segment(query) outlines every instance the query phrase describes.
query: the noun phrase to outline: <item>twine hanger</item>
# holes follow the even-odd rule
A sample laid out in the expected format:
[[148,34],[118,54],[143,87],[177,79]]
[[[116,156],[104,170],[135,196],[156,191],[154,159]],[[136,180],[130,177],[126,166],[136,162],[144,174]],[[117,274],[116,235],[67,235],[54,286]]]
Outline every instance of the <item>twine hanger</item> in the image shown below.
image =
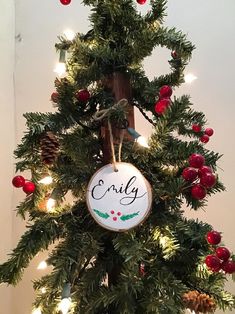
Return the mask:
[[[117,163],[115,154],[114,141],[111,123],[109,118],[112,112],[121,107],[124,111],[127,108],[128,104],[128,103],[127,99],[122,99],[117,103],[115,104],[111,107],[110,108],[101,110],[96,113],[93,118],[96,121],[100,121],[107,117],[108,119],[108,126],[110,138],[111,149],[113,165],[114,171],[116,172],[118,171],[117,167]],[[118,153],[118,162],[121,162],[121,157],[122,147],[124,136],[124,129],[122,129],[120,133],[120,139]]]

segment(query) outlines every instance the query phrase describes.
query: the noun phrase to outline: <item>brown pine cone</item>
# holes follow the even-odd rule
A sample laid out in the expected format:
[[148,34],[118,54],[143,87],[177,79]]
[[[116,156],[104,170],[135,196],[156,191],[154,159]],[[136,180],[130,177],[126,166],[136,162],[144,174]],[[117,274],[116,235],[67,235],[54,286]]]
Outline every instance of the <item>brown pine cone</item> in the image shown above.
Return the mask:
[[59,148],[59,144],[57,139],[53,132],[49,131],[45,133],[45,134],[41,140],[40,144],[41,148],[41,158],[42,160],[45,164],[50,165],[54,163],[57,157]]
[[213,298],[208,295],[203,293],[203,294],[195,290],[196,291],[188,291],[190,292],[184,294],[183,296],[183,300],[185,304],[186,308],[189,308],[192,312],[193,310],[196,314],[205,313],[212,313],[214,312],[216,308],[216,304]]

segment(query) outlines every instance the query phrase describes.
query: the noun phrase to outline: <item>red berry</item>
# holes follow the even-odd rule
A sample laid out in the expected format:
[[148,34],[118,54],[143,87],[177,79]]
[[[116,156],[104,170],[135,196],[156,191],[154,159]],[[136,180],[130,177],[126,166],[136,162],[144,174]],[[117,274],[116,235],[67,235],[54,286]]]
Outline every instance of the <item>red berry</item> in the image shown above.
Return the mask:
[[187,181],[191,181],[192,182],[197,178],[198,174],[198,173],[197,169],[190,167],[184,169],[182,174],[183,178]]
[[143,5],[141,4],[145,4],[147,0],[137,0],[137,3]]
[[36,187],[35,188],[35,184],[33,182],[29,181],[28,181],[24,184],[23,189],[23,190],[26,194],[30,194],[34,192]]
[[200,168],[204,165],[205,161],[205,158],[200,154],[195,154],[197,153],[193,154],[189,157],[189,165],[192,167],[196,168]]
[[177,59],[178,57],[178,55],[176,51],[173,51],[172,50],[171,55],[173,59]]
[[212,173],[208,172],[201,175],[200,184],[207,188],[212,188],[216,183],[216,176]]
[[211,136],[214,134],[214,130],[211,128],[207,128],[204,133],[208,136],[210,137]]
[[51,101],[54,101],[52,102],[57,103],[58,102],[58,98],[59,94],[58,92],[53,92],[51,95]]
[[113,221],[117,221],[117,217],[113,217]]
[[115,211],[113,210],[111,210],[111,214],[115,214]]
[[213,271],[219,271],[221,267],[220,259],[217,256],[213,255],[208,255],[205,260],[205,263],[209,269],[210,268]]
[[161,99],[164,98],[170,98],[173,92],[171,87],[167,85],[165,85],[161,87],[159,91],[159,95]]
[[16,176],[12,179],[12,183],[14,187],[19,188],[24,186],[25,182],[25,181],[24,177],[19,175],[20,176]]
[[118,212],[117,215],[120,216],[122,215],[121,212]]
[[216,250],[216,254],[219,259],[225,261],[227,261],[229,259],[230,255],[230,251],[225,247],[218,247]]
[[197,124],[193,124],[192,126],[192,130],[196,133],[200,132],[201,130],[201,126]]
[[221,241],[221,234],[219,232],[215,231],[212,231],[208,232],[206,237],[209,244],[216,245],[218,245]]
[[81,90],[76,93],[76,97],[78,101],[86,103],[90,98],[90,94],[88,90],[84,89],[82,90]]
[[71,2],[71,0],[60,0],[61,4],[66,5],[70,4]]
[[203,167],[199,168],[198,173],[200,177],[205,174],[208,173],[212,173],[212,171],[211,167],[207,166],[201,166]]
[[207,193],[206,189],[202,186],[200,184],[195,184],[192,188],[191,190],[191,194],[194,199],[201,200],[205,198]]
[[233,260],[229,260],[223,263],[222,264],[222,269],[227,273],[231,274],[235,272],[235,262]]
[[166,110],[169,107],[170,103],[170,99],[166,98],[164,98],[155,103],[155,108],[154,108],[156,113],[159,115],[162,115]]
[[200,137],[200,141],[203,143],[208,143],[210,138],[209,137],[209,136],[205,134]]

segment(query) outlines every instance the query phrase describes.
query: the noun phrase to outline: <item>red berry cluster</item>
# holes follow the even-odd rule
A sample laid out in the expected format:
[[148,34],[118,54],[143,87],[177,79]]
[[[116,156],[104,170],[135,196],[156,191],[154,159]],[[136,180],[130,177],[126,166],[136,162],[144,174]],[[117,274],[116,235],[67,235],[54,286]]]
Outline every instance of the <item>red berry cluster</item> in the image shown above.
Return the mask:
[[155,104],[154,109],[157,114],[160,115],[164,114],[168,107],[170,106],[171,102],[170,98],[173,92],[171,87],[167,85],[165,85],[161,87],[159,91],[159,99]]
[[119,220],[118,219],[118,217],[119,217],[123,214],[122,213],[118,211],[117,213],[113,210],[110,211],[111,215],[117,215],[117,216],[113,216],[112,220],[113,219],[115,221]]
[[189,167],[185,168],[182,173],[182,176],[185,180],[193,183],[193,186],[191,188],[191,194],[194,199],[200,200],[206,197],[207,192],[207,188],[208,189],[212,188],[215,185],[216,181],[216,177],[214,173],[212,171],[211,167],[205,165],[205,157],[200,154],[193,153],[189,158]]
[[19,188],[23,188],[23,190],[26,194],[30,194],[34,192],[36,187],[34,183],[30,181],[25,179],[24,177],[19,175],[20,176],[16,176],[12,179],[12,183],[14,187]]
[[[202,143],[206,143],[209,142],[210,138],[214,133],[214,130],[211,128],[206,128],[203,132],[202,137],[201,135],[200,140]],[[196,133],[198,133],[202,132],[201,125],[197,124],[193,124],[192,126],[192,130]]]
[[[231,274],[235,272],[235,262],[231,259],[230,258],[231,253],[230,252],[226,247],[218,246],[220,247],[214,248],[214,254],[211,254],[206,257],[205,262],[206,266],[212,271],[214,272],[218,272],[222,270],[226,273]],[[221,236],[219,232],[215,231],[210,231],[209,233],[208,231],[206,238],[207,238],[207,242],[212,245],[218,245],[221,241]]]
[[[85,103],[89,100],[91,96],[90,95],[89,91],[87,89],[84,89],[77,91],[75,94],[76,99],[80,102]],[[51,101],[54,101],[52,102],[57,103],[59,98],[59,93],[57,92],[53,92],[51,95]]]

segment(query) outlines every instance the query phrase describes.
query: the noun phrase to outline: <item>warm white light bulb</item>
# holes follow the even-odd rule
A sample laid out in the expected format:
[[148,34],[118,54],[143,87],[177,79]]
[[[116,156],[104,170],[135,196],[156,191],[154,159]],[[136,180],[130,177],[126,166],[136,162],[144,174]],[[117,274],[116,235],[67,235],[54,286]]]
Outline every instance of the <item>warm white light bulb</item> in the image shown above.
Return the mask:
[[39,309],[41,308],[36,308],[38,309],[34,309],[32,312],[32,314],[42,314],[41,310]]
[[44,294],[46,293],[46,288],[44,287],[41,288],[41,293]]
[[53,178],[51,176],[47,176],[45,177],[38,182],[41,183],[45,185],[48,185],[52,183],[53,182]]
[[45,270],[47,268],[47,264],[46,261],[41,261],[38,265],[37,269],[40,270]]
[[58,62],[54,70],[54,72],[58,74],[60,78],[61,77],[64,76],[66,72],[66,66],[64,62]]
[[191,73],[188,74],[186,74],[184,78],[185,82],[186,83],[190,84],[195,80],[198,78],[193,74]]
[[59,309],[62,313],[63,314],[67,314],[70,308],[71,304],[71,299],[69,298],[63,298],[59,304],[58,307],[58,311]]
[[48,212],[52,212],[55,207],[56,201],[54,199],[50,198],[49,198],[46,204],[46,207]]
[[138,144],[144,147],[149,148],[149,146],[147,140],[144,136],[139,136],[136,141],[137,141]]
[[72,41],[75,37],[75,35],[76,35],[74,31],[70,29],[66,29],[66,31],[65,29],[63,33],[67,39],[68,40]]

